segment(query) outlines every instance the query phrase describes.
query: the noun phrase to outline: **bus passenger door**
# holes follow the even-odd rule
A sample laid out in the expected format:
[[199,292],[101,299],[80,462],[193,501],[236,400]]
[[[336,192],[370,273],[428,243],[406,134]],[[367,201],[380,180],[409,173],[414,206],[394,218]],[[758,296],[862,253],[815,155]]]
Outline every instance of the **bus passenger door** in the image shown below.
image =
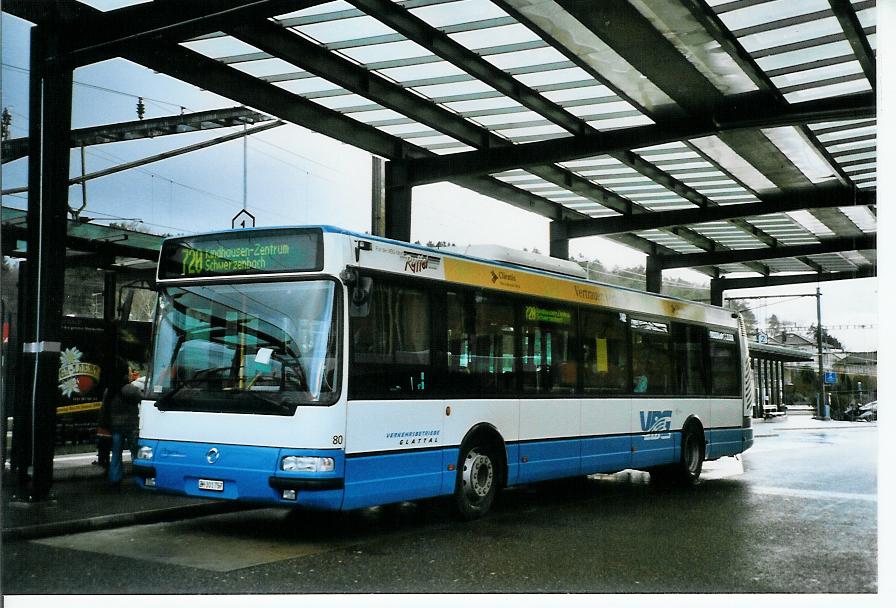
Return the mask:
[[345,497],[343,509],[435,496],[440,493],[442,484],[443,401],[435,394],[431,304],[430,293],[416,285],[377,278],[373,282],[367,309],[351,316],[348,382]]

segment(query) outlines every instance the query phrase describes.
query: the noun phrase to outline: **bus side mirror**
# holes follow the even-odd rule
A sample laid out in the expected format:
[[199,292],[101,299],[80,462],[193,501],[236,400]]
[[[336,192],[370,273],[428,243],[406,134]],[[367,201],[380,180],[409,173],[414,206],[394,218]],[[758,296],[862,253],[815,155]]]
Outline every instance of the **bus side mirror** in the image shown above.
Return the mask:
[[371,277],[360,277],[351,290],[351,298],[349,304],[350,317],[365,317],[369,315],[370,294],[373,281]]

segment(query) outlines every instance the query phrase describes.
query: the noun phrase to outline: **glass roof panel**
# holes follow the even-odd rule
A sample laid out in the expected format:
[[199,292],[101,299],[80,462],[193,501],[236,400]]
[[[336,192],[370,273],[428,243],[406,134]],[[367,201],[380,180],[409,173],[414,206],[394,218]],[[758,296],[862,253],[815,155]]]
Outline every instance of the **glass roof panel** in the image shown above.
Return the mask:
[[231,36],[224,36],[216,38],[203,40],[183,42],[179,45],[211,58],[217,58],[236,55],[262,53],[258,48],[246,43]]
[[843,40],[811,47],[765,56],[756,59],[758,65],[765,70],[773,70],[796,65],[806,64],[816,61],[844,56],[852,56],[853,53],[848,41]]
[[384,132],[406,138],[411,135],[418,132],[425,133],[430,137],[439,133],[434,131],[428,126],[418,122],[411,122],[406,124],[385,126],[379,128]]
[[834,155],[838,163],[844,163],[852,161],[860,161],[876,159],[876,151],[866,151],[852,154]]
[[[352,118],[368,124],[377,123],[381,123],[387,121],[400,121],[403,123],[410,122],[410,119],[399,113],[390,109],[385,108],[381,109],[348,113]],[[400,124],[396,122],[395,124]]]
[[877,166],[875,161],[870,163],[865,163],[848,167],[846,170],[847,173],[851,175],[858,174],[862,174],[867,171],[875,171]]
[[[508,130],[518,132],[508,136],[507,131],[499,131],[497,132],[507,136],[515,143],[525,143],[557,138],[567,136],[569,132],[563,131],[550,131],[547,129],[559,129],[559,127],[551,127],[542,129],[546,132],[525,133],[523,129]],[[532,130],[540,130],[540,128],[533,127]]]
[[835,131],[848,126],[852,125],[867,124],[865,123],[874,124],[876,119],[857,119],[853,120],[816,123],[810,123],[809,126],[812,130],[818,134],[829,131]]
[[835,142],[839,140],[861,136],[876,137],[877,128],[875,124],[852,128],[845,128],[841,130],[824,133],[817,136],[820,142]]
[[443,144],[453,144],[459,146],[465,145],[461,142],[458,142],[457,140],[446,135],[429,135],[429,136],[414,138],[405,138],[413,143],[420,146],[427,147]]
[[410,11],[434,27],[438,28],[478,20],[504,17],[508,17],[506,13],[488,0],[460,0],[460,1],[419,8],[412,8]]
[[[515,75],[514,77],[518,80],[529,86],[535,86],[565,82],[569,82],[585,80],[590,78],[588,73],[578,67],[560,69],[536,73]],[[594,84],[599,84],[595,79]]]
[[297,70],[296,66],[277,58],[274,58],[257,61],[235,64],[233,67],[239,70],[257,77],[261,77],[291,73],[291,79],[310,78],[314,76],[309,73]]
[[[465,82],[430,85],[414,87],[414,90],[429,98],[435,98],[445,95],[457,95],[471,93],[490,91],[496,91],[492,87],[478,80],[472,80]],[[508,98],[502,96],[505,105],[509,105],[507,102]]]
[[541,40],[533,32],[521,24],[515,24],[479,30],[449,34],[450,37],[463,46],[471,50],[495,44],[509,44],[530,41]]
[[748,35],[738,39],[744,48],[749,52],[776,47],[782,45],[818,38],[832,34],[842,34],[843,30],[836,17],[830,17],[793,27],[786,27],[766,32]]
[[861,79],[808,89],[786,93],[784,95],[788,102],[793,103],[843,95],[871,90],[871,86],[865,77]]
[[487,126],[506,123],[525,122],[541,120],[545,120],[541,115],[533,111],[528,110],[520,105],[519,112],[503,114],[505,113],[489,116],[481,116],[477,117],[476,122]]
[[472,151],[476,149],[462,144],[455,145],[449,144],[435,144],[437,145],[425,146],[427,149],[440,155],[446,154],[453,154],[462,152]]
[[693,139],[689,141],[703,152],[707,157],[714,159],[716,164],[752,190],[760,192],[765,191],[774,191],[778,188],[757,169],[745,160],[720,139],[716,136]]
[[840,211],[846,215],[859,229],[866,233],[876,232],[878,224],[876,216],[869,211],[867,207],[863,206],[840,207]]
[[783,87],[797,85],[852,74],[858,74],[862,73],[862,69],[861,64],[856,60],[854,60],[834,65],[805,70],[771,78],[777,87]]
[[566,61],[567,57],[552,47],[546,47],[501,54],[485,58],[492,64],[502,69],[509,69],[527,66],[552,63]]
[[835,154],[847,151],[872,148],[876,148],[876,138],[871,138],[845,143],[831,145],[827,148],[831,153]]
[[471,79],[465,72],[451,63],[446,61],[440,61],[423,65],[417,65],[380,70],[376,70],[376,72],[398,82],[404,82],[426,78],[435,78],[446,76],[464,75]]
[[354,9],[354,7],[345,0],[336,0],[324,3],[299,10],[277,15],[277,20],[283,20],[288,18],[300,16],[317,15]]
[[378,62],[423,57],[433,57],[432,53],[420,45],[410,40],[386,43],[346,49],[341,49],[340,53],[345,55],[364,65]]
[[[523,106],[512,100],[508,101],[508,98],[488,87],[489,90],[495,93],[495,97],[465,101],[447,102],[443,105],[462,114],[469,112],[477,112],[481,110],[487,110],[503,108],[515,105],[524,110]],[[488,85],[476,82],[484,88]]]
[[563,105],[563,102],[567,102],[572,100],[595,99],[615,95],[609,88],[603,85],[598,85],[595,81],[595,85],[587,86],[574,87],[567,89],[543,92],[543,96],[548,99]]
[[774,0],[770,2],[764,2],[721,14],[721,18],[730,30],[737,30],[752,26],[771,22],[831,8],[826,0],[801,0],[796,2],[792,0]]
[[348,91],[339,87],[335,84],[322,78],[315,77],[298,80],[279,82],[274,84],[279,87],[294,93],[305,96],[309,98],[334,96],[343,95],[348,95]]
[[379,108],[381,106],[362,96],[354,94],[347,94],[338,96],[315,98],[311,100],[316,103],[329,108],[338,110],[344,108],[359,106],[373,106]]
[[857,12],[857,18],[859,19],[860,25],[864,28],[868,28],[877,25],[876,13],[877,13],[876,7],[862,10]]
[[350,40],[390,34],[395,34],[395,30],[374,18],[366,15],[359,17],[343,19],[337,21],[297,26],[293,28],[321,43],[328,44]]
[[813,183],[819,183],[836,179],[836,172],[813,144],[806,140],[805,135],[799,130],[793,127],[780,127],[761,130],[776,147]]
[[817,236],[832,236],[835,234],[828,227],[816,218],[809,212],[804,210],[803,210],[798,211],[788,212],[786,213],[802,226]]
[[577,116],[585,116],[595,114],[605,114],[617,112],[634,112],[640,115],[631,104],[623,100],[613,101],[608,100],[602,103],[579,103],[564,107]]

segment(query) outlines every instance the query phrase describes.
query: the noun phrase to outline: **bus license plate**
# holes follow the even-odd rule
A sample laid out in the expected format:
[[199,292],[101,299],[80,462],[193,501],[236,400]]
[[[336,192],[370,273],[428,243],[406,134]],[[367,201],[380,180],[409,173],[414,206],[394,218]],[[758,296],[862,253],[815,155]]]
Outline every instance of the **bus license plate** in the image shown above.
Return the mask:
[[220,480],[200,479],[198,481],[198,488],[201,490],[219,491],[220,492],[224,490],[224,482]]

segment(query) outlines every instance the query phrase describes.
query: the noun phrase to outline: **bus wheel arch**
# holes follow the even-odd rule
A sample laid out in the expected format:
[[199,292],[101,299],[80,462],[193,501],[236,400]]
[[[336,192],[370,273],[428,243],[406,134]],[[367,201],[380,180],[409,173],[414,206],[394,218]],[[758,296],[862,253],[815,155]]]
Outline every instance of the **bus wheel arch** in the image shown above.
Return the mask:
[[491,507],[500,488],[505,485],[507,476],[506,451],[504,441],[499,432],[490,424],[482,423],[471,428],[464,437],[459,451],[453,505],[454,514],[464,520],[472,520],[483,516]]

